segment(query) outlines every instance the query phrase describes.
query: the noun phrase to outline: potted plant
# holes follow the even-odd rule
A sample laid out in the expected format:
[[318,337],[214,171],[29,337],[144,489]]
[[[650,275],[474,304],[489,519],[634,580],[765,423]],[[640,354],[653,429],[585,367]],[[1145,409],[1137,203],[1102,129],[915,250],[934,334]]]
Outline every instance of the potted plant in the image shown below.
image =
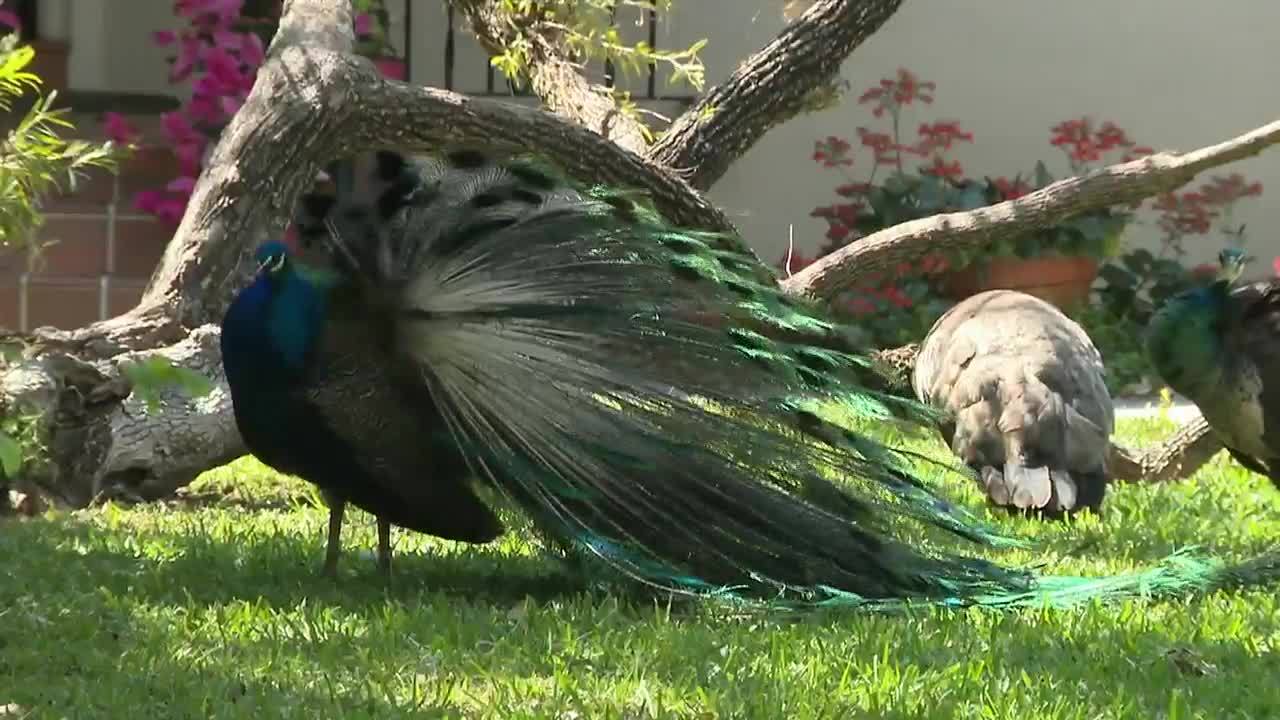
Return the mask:
[[[904,138],[904,110],[916,103],[933,103],[936,84],[922,81],[904,68],[893,78],[887,78],[861,95],[859,104],[872,104],[872,115],[890,121],[888,132],[858,127],[859,142],[874,155],[868,177],[862,181],[850,180],[835,189],[843,201],[813,210],[812,214],[828,221],[827,243],[822,249],[825,254],[881,229],[906,221],[942,213],[969,210],[1018,197],[1054,181],[1043,161],[1038,163],[1029,177],[969,178],[950,152],[958,143],[973,143],[973,136],[953,120],[919,124],[914,141]],[[1119,208],[1103,208],[999,244],[975,256],[953,251],[947,253],[947,268],[934,271],[936,292],[955,300],[992,288],[1008,288],[1034,294],[1065,308],[1086,301],[1100,261],[1118,254],[1124,230],[1133,214]],[[1150,149],[1137,146],[1112,122],[1095,128],[1088,118],[1055,125],[1051,143],[1067,152],[1074,173],[1080,173],[1109,152],[1124,151],[1126,159],[1151,153]],[[853,165],[852,144],[842,138],[830,137],[815,144],[814,160],[846,174]],[[875,177],[883,171],[888,175],[877,185]]]

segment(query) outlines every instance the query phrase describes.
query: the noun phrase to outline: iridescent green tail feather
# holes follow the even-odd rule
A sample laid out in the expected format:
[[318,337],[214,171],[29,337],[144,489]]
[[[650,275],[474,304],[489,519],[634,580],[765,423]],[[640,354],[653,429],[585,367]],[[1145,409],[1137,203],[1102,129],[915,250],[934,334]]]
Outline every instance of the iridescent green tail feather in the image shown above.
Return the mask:
[[632,193],[574,187],[539,164],[520,160],[499,164],[474,153],[454,153],[436,161],[402,165],[366,203],[379,218],[373,225],[311,223],[337,245],[355,286],[354,311],[391,327],[387,363],[403,381],[402,401],[423,408],[424,423],[442,421],[476,475],[512,501],[546,533],[643,583],[676,592],[784,607],[845,606],[887,610],[918,604],[950,606],[1019,607],[1149,595],[1172,596],[1233,584],[1272,582],[1276,565],[1269,560],[1234,568],[1181,553],[1148,572],[1105,578],[1043,577],[959,553],[955,546],[1026,547],[941,495],[931,474],[956,471],[876,439],[868,424],[919,429],[937,420],[933,410],[891,392],[885,377],[845,339],[844,330],[818,307],[780,294],[773,276],[731,238],[673,228]]

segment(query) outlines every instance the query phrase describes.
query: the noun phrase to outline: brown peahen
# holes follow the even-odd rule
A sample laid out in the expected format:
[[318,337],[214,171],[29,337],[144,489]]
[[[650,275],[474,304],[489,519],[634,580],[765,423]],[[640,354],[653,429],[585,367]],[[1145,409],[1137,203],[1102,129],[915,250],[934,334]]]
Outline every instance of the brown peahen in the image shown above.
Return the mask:
[[669,225],[637,193],[573,185],[544,164],[523,158],[499,161],[468,150],[416,162],[380,152],[371,174],[340,163],[335,196],[304,201],[303,241],[323,240],[334,261],[303,263],[281,242],[258,248],[259,274],[235,299],[223,323],[222,351],[239,426],[252,453],[399,527],[482,543],[504,531],[475,487],[486,485],[556,542],[635,580],[667,591],[783,607],[833,605],[893,610],[910,601],[958,606],[1010,607],[1190,591],[1273,579],[1271,559],[1235,568],[1181,554],[1149,572],[1105,578],[1045,577],[949,551],[940,541],[962,539],[984,546],[1020,546],[937,494],[928,476],[939,468],[867,435],[867,428],[897,422],[920,426],[937,418],[927,407],[874,389],[880,381],[866,359],[839,349],[843,331],[816,307],[779,294],[772,275],[731,235],[696,232]]
[[1010,290],[993,290],[967,297],[938,319],[922,343],[911,380],[917,398],[947,413],[939,428],[954,453],[977,473],[991,503],[1011,510],[1036,512],[1053,517],[1084,508],[1100,511],[1108,482],[1107,461],[1114,424],[1114,408],[1105,380],[1102,358],[1085,331],[1056,307],[1032,295]]

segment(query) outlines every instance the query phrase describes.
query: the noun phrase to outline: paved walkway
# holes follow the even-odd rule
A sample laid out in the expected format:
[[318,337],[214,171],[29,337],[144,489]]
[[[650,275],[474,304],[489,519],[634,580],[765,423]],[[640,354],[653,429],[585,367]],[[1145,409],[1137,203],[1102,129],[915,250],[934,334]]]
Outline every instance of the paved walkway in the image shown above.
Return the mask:
[[[1118,398],[1114,400],[1115,412],[1117,419],[1126,417],[1153,416],[1157,414],[1159,409],[1159,400],[1146,398]],[[1184,422],[1199,415],[1199,411],[1193,404],[1181,397],[1175,396],[1173,405],[1170,409],[1170,418],[1178,422]]]

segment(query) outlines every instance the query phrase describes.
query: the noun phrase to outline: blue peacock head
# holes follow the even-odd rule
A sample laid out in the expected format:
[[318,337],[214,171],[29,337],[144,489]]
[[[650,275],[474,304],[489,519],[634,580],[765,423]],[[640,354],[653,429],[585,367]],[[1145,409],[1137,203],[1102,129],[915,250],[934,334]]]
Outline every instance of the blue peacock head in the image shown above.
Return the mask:
[[255,258],[258,272],[270,276],[277,276],[288,266],[289,252],[288,248],[283,242],[273,240],[264,243],[255,250]]
[[1241,248],[1227,247],[1219,252],[1218,259],[1220,266],[1216,279],[1229,285],[1235,282],[1242,275],[1246,261],[1245,253]]

